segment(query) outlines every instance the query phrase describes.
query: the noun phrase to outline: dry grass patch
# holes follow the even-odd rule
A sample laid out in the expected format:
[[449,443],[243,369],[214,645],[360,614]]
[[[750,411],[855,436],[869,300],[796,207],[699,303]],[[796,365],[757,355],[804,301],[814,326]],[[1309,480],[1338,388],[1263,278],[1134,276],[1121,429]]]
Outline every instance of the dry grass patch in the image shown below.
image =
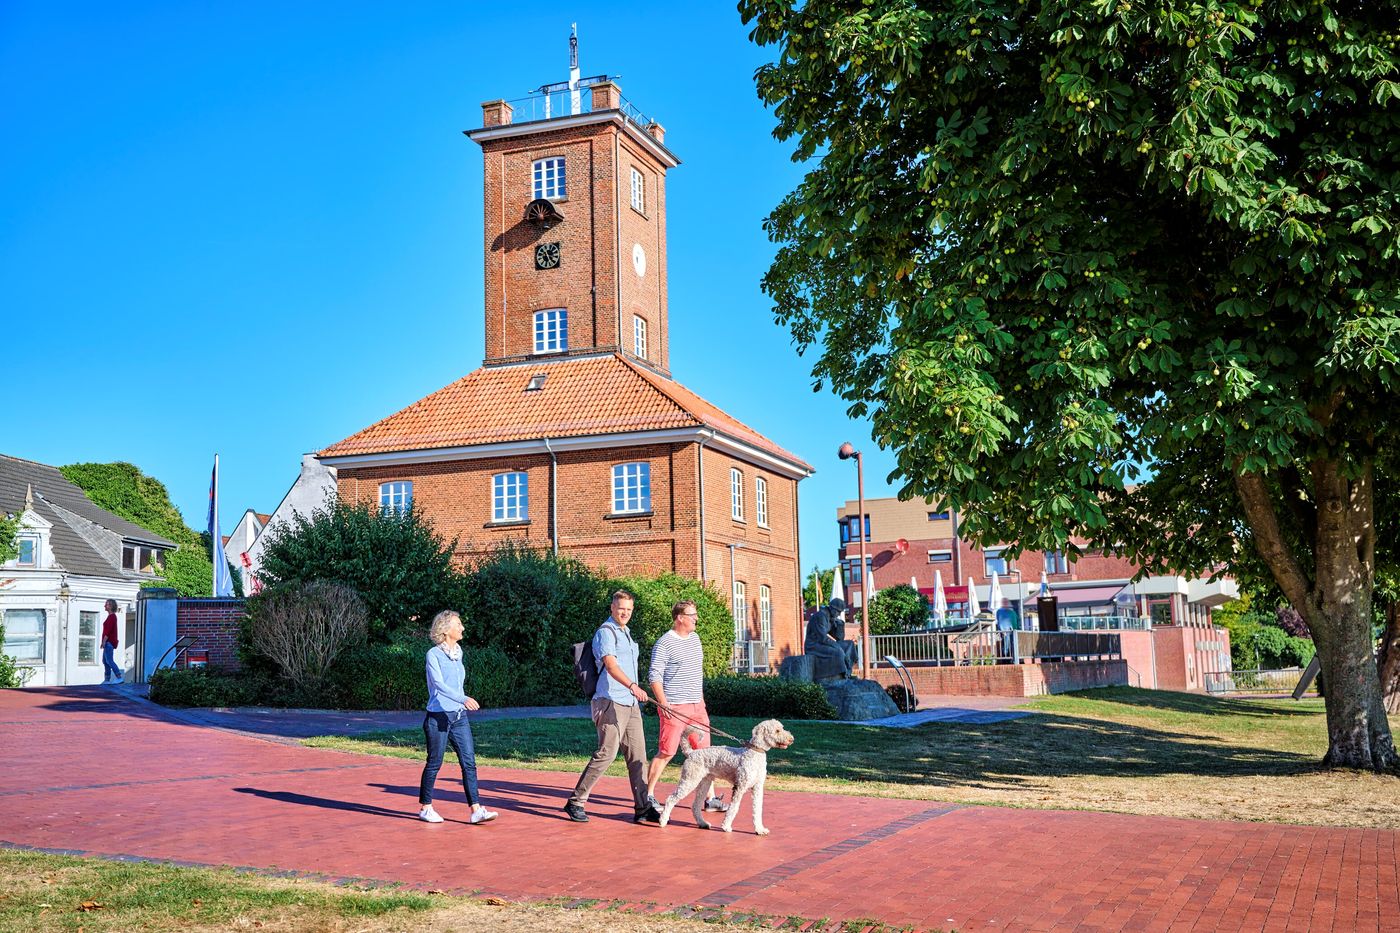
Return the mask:
[[245,931],[249,933],[458,933],[463,930],[509,933],[640,933],[644,931],[691,933],[719,930],[752,930],[753,926],[726,922],[703,922],[666,915],[636,915],[607,910],[565,910],[554,906],[504,903],[397,889],[356,889],[307,880],[287,880],[225,870],[185,868],[149,863],[119,862],[0,849],[0,932],[11,933],[142,931],[149,933]]
[[[1182,817],[1400,829],[1400,783],[1395,776],[1323,769],[1319,763],[1327,745],[1321,700],[1222,699],[1183,693],[1117,688],[1041,698],[1026,705],[1038,715],[994,724],[934,723],[908,730],[813,722],[788,722],[798,741],[790,750],[770,755],[769,788],[909,798],[1034,808],[1077,809]],[[479,765],[577,771],[593,750],[594,730],[588,720],[503,720],[474,724]],[[421,733],[407,730],[347,738],[313,739],[309,744],[420,759]],[[716,726],[746,736],[756,720],[716,718]],[[624,774],[620,761],[610,774]]]

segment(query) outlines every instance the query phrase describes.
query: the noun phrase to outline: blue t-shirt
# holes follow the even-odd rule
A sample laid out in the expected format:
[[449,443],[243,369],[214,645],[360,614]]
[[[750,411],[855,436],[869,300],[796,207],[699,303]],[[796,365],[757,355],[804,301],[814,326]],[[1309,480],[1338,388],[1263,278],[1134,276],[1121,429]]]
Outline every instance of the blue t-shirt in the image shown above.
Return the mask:
[[620,705],[630,706],[636,704],[636,698],[627,688],[612,678],[602,660],[608,656],[614,657],[623,674],[628,677],[627,684],[636,683],[639,648],[629,631],[610,617],[596,632],[592,642],[592,650],[599,669],[599,678],[593,699],[611,699]]

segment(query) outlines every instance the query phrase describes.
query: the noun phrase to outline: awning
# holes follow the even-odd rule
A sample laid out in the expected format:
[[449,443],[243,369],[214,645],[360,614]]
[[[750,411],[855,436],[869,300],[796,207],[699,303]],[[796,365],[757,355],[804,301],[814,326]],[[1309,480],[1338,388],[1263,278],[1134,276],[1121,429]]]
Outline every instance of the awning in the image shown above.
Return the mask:
[[1124,584],[1114,584],[1107,586],[1089,584],[1082,586],[1052,586],[1051,591],[1057,598],[1060,606],[1098,605],[1113,603],[1116,596],[1127,588]]

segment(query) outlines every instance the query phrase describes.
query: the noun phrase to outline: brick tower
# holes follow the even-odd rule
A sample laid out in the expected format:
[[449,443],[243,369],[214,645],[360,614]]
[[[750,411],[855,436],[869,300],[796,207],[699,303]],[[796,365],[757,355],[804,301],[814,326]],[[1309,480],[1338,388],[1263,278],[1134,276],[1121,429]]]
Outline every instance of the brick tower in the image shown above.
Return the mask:
[[337,469],[338,495],[393,510],[409,504],[429,516],[443,537],[458,540],[458,560],[475,561],[506,540],[565,553],[617,575],[670,572],[706,581],[730,598],[736,621],[736,667],[775,670],[781,656],[801,652],[802,630],[796,487],[813,469],[800,459],[672,379],[668,347],[665,173],[678,165],[660,125],[641,116],[606,76],[580,79],[572,40],[570,78],[521,101],[483,103],[483,126],[465,134],[482,147],[484,162],[484,364],[455,382],[319,452],[320,460]]

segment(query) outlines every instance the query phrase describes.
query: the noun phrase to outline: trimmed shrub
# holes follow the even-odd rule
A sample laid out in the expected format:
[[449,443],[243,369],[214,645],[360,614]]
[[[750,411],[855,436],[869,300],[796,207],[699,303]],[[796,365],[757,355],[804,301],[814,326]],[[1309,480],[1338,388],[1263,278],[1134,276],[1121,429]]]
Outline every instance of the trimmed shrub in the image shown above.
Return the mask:
[[548,705],[582,701],[572,671],[570,644],[589,639],[607,616],[611,581],[576,560],[508,542],[467,570],[464,581],[463,616],[466,631],[464,642],[470,659],[480,649],[495,648],[516,663],[510,702],[525,705]]
[[232,707],[262,704],[266,685],[260,678],[220,672],[216,669],[184,669],[162,668],[151,675],[149,698],[154,702],[171,707]]
[[631,577],[618,581],[618,586],[635,594],[634,613],[628,626],[641,649],[638,668],[639,681],[647,683],[651,652],[656,640],[672,627],[671,607],[678,601],[689,600],[696,602],[698,614],[697,629],[704,652],[704,675],[720,676],[729,672],[733,653],[735,628],[731,610],[721,593],[701,582],[667,573],[655,578]]
[[412,709],[425,707],[427,700],[425,656],[431,645],[424,632],[400,632],[388,643],[365,644],[347,649],[337,659],[328,674],[324,692],[326,701],[333,706],[350,709]]
[[712,716],[729,716],[802,720],[807,719],[836,719],[837,711],[830,703],[822,687],[815,683],[791,680],[773,676],[759,677],[720,676],[705,679],[704,693],[707,710]]
[[297,513],[289,523],[276,525],[267,531],[261,575],[270,584],[322,580],[345,584],[360,594],[368,612],[370,638],[386,643],[393,632],[416,623],[422,628],[442,608],[461,608],[462,576],[452,567],[451,556],[456,542],[444,543],[427,520],[412,510],[381,511],[368,504],[339,501],[305,516]]
[[[868,612],[871,635],[890,635],[925,629],[930,622],[928,599],[908,584],[899,584],[879,591],[871,601]],[[847,632],[850,630],[852,613],[854,618],[857,641],[859,628],[859,612],[855,611],[847,616]]]

